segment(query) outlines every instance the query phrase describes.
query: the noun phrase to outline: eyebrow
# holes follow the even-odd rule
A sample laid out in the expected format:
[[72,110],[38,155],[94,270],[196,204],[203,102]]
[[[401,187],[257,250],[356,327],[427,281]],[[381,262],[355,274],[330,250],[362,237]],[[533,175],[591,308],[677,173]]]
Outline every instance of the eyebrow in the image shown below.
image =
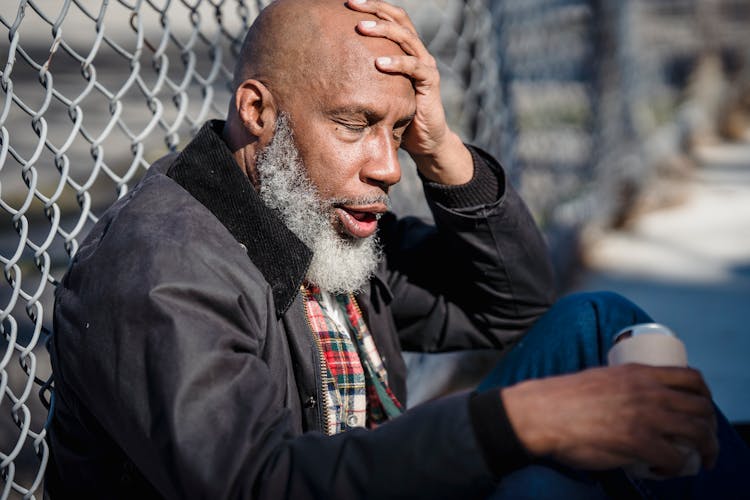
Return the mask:
[[[329,111],[327,114],[334,117],[351,116],[363,116],[370,123],[382,120],[383,115],[367,107],[354,105],[355,106],[347,106],[339,107]],[[411,114],[404,116],[396,121],[395,128],[399,128],[407,125],[415,118],[415,113],[411,113]]]

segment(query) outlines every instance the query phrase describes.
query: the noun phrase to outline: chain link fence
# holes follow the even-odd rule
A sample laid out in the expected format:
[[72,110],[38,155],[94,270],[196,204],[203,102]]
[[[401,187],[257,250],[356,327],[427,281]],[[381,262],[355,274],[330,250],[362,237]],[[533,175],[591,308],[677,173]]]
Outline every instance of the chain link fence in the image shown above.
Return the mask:
[[[49,362],[44,344],[50,332],[53,287],[97,217],[139,179],[151,161],[185,143],[207,118],[224,117],[229,95],[227,86],[245,29],[268,0],[8,0],[0,3],[0,256],[5,280],[0,287],[0,498],[39,496],[49,453],[44,437],[50,405],[54,409]],[[403,0],[426,42],[439,61],[447,113],[463,137],[501,158],[513,182],[519,186],[548,235],[554,254],[567,255],[573,247],[571,236],[587,221],[605,219],[620,209],[617,194],[624,179],[637,187],[646,182],[657,158],[682,147],[684,122],[695,124],[710,119],[711,105],[679,106],[692,69],[705,54],[730,54],[743,65],[748,64],[748,7],[744,1],[714,1],[709,9],[696,0],[621,1],[527,0]],[[395,209],[427,216],[414,170],[406,167],[404,184],[393,194]]]

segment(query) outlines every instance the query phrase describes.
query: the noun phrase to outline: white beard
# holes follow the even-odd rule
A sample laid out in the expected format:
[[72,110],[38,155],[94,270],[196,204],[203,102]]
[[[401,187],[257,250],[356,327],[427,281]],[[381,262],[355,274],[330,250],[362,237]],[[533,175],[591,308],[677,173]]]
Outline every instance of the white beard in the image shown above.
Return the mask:
[[382,196],[375,200],[323,200],[308,177],[294,140],[292,131],[285,115],[281,114],[278,119],[274,136],[269,144],[257,156],[255,165],[259,178],[259,195],[267,206],[277,211],[285,225],[304,243],[313,251],[313,257],[306,276],[307,281],[318,286],[321,290],[336,294],[343,294],[362,290],[377,267],[382,255],[378,240],[373,236],[361,239],[342,237],[334,227],[334,204],[367,204],[384,200]]

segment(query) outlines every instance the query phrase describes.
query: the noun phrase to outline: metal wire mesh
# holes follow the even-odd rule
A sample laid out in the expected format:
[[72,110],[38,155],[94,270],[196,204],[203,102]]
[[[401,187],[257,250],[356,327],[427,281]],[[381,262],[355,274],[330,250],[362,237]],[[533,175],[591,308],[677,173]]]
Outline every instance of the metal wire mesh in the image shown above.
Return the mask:
[[[47,379],[51,371],[45,351],[39,349],[49,328],[54,280],[60,277],[81,240],[100,213],[135,182],[153,158],[185,141],[207,118],[223,115],[228,98],[227,85],[243,33],[263,2],[110,2],[61,0],[37,2],[4,2],[0,16],[9,43],[2,46],[4,61],[0,82],[4,96],[0,119],[2,148],[0,152],[0,205],[5,226],[0,250],[6,281],[1,294],[2,310],[0,318],[5,340],[0,370],[4,414],[1,470],[5,497],[13,490],[19,495],[28,496],[39,490],[48,454],[43,435],[47,411],[32,394],[33,381]],[[11,362],[20,362],[22,370],[12,369]]]
[[[5,279],[0,289],[0,470],[1,498],[39,494],[48,457],[45,434],[50,396],[50,365],[43,345],[51,330],[52,289],[98,215],[135,183],[152,160],[183,145],[207,118],[224,116],[229,96],[227,86],[245,29],[268,0],[9,0],[0,4],[0,90],[0,259]],[[615,204],[603,196],[628,160],[631,172],[643,173],[643,154],[631,148],[663,122],[673,120],[680,85],[670,85],[660,74],[667,53],[696,54],[710,36],[716,46],[750,47],[741,21],[747,13],[739,1],[717,2],[709,24],[698,22],[706,14],[697,1],[620,2],[615,0],[402,0],[440,66],[447,113],[463,137],[499,156],[551,235],[557,226],[574,226]],[[412,169],[405,169],[405,184],[396,195],[395,207],[424,215],[420,189]],[[666,19],[672,32],[684,32],[674,40],[661,30]],[[659,119],[657,110],[666,99],[672,106]],[[564,243],[553,241],[554,250],[564,250]],[[686,25],[701,25],[698,35]],[[646,54],[644,45],[660,49]]]

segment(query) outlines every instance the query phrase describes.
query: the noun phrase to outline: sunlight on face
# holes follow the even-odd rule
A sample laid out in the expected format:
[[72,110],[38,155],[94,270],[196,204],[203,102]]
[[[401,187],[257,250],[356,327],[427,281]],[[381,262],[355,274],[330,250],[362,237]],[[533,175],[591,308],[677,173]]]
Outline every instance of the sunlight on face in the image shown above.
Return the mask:
[[259,195],[266,205],[278,212],[282,220],[293,233],[313,251],[313,258],[307,274],[308,281],[331,293],[345,293],[359,291],[365,286],[380,261],[381,255],[379,244],[375,235],[364,238],[353,238],[341,234],[334,226],[334,211],[337,204],[344,203],[348,204],[387,203],[387,197],[379,195],[377,200],[323,200],[309,179],[296,147],[292,131],[285,115],[281,114],[278,118],[274,137],[267,147],[262,150],[255,161],[260,182]]

